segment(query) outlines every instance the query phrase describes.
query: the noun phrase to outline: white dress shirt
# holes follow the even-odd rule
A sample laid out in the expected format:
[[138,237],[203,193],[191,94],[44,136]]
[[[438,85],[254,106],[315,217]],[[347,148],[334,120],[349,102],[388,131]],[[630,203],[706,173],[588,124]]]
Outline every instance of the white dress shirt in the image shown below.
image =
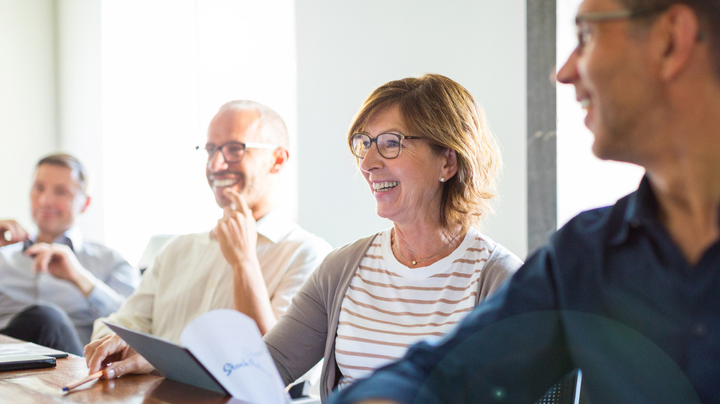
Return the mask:
[[[201,314],[216,309],[234,309],[232,282],[232,269],[223,257],[219,243],[207,232],[177,236],[167,243],[144,274],[140,285],[135,292],[116,313],[107,318],[96,321],[92,339],[97,339],[112,332],[101,320],[119,324],[132,329],[177,342],[185,326]],[[283,218],[279,212],[274,211],[267,214],[257,222],[257,254],[274,313],[278,317],[286,311],[292,298],[305,280],[320,263],[332,248],[326,241],[305,231],[295,224]]]
[[5,328],[14,315],[30,306],[38,304],[47,304],[54,305],[67,313],[73,322],[83,344],[89,342],[94,320],[99,317],[106,316],[118,309],[127,296],[131,294],[139,282],[139,271],[128,263],[119,253],[105,246],[84,241],[81,232],[78,228],[74,228],[55,238],[54,243],[67,245],[73,250],[79,262],[89,273],[87,273],[94,286],[91,292],[86,298],[72,282],[57,278],[47,273],[37,273],[33,272],[34,260],[24,254],[22,242],[0,247],[0,329]]

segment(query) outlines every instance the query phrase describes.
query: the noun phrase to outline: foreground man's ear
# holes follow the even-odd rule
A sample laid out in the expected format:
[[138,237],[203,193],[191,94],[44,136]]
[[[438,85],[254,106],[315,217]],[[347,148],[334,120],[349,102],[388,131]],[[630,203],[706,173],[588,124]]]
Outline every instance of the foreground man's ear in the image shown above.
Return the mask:
[[677,5],[670,8],[661,19],[660,24],[660,37],[654,40],[660,41],[658,44],[658,49],[661,62],[661,74],[663,79],[668,80],[672,80],[678,77],[688,66],[689,61],[693,56],[697,57],[696,52],[700,51],[699,46],[704,43],[698,41],[700,37],[700,23],[696,14],[692,9],[684,5]]

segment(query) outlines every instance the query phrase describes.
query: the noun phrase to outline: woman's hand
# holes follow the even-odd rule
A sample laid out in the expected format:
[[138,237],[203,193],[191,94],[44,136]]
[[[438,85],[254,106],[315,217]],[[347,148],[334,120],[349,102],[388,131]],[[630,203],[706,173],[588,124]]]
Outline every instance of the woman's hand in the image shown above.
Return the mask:
[[116,334],[110,334],[87,345],[84,349],[84,355],[90,374],[97,372],[104,369],[104,375],[106,379],[114,379],[126,374],[146,374],[151,372],[154,368],[145,358],[140,355]]

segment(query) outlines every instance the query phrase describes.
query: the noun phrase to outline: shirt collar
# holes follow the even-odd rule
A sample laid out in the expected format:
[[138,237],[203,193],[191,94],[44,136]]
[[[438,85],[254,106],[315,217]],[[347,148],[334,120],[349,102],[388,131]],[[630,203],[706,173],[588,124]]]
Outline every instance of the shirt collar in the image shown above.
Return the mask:
[[[641,227],[661,226],[659,219],[659,204],[650,184],[647,174],[644,174],[637,191],[628,196],[628,202],[625,208],[623,219],[621,225],[616,234],[609,239],[609,242],[614,245],[618,245],[626,241],[631,230],[639,229]],[[719,219],[718,225],[720,226],[720,207],[718,207],[719,213],[718,215]]]
[[[74,227],[61,234],[53,240],[53,243],[66,245],[75,252],[81,251],[83,247],[84,239],[82,233],[79,227]],[[37,234],[35,234],[29,239],[33,240],[33,243],[37,241]]]
[[[57,243],[62,243],[62,241],[69,243],[68,246],[75,252],[77,252],[83,248],[84,243],[84,239],[81,231],[79,227],[73,227],[58,237],[55,241]],[[60,241],[57,239],[61,239],[61,238],[65,240]]]
[[274,209],[259,219],[256,224],[256,229],[257,233],[265,237],[274,243],[277,243],[286,237],[296,226],[287,216],[285,213],[277,209]]
[[658,203],[651,186],[647,175],[644,175],[636,192],[629,195],[627,204],[624,211],[621,225],[617,232],[610,240],[611,244],[620,244],[626,241],[631,230],[637,229],[643,226],[647,226],[654,222],[658,222],[658,214],[659,208]]

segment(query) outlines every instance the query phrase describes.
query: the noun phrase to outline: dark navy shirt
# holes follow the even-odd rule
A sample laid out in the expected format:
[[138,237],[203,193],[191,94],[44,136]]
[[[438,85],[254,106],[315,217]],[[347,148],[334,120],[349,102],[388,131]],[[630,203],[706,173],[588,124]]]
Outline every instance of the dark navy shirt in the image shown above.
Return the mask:
[[332,403],[349,403],[368,398],[388,398],[403,403],[501,403],[532,403],[564,375],[576,368],[583,369],[583,381],[591,403],[720,403],[720,243],[714,243],[695,266],[689,264],[658,219],[658,204],[646,177],[636,192],[618,201],[614,206],[585,212],[574,218],[551,238],[549,244],[531,256],[527,263],[495,294],[478,307],[448,336],[433,346],[423,342],[413,346],[403,359],[382,369],[344,390]]

